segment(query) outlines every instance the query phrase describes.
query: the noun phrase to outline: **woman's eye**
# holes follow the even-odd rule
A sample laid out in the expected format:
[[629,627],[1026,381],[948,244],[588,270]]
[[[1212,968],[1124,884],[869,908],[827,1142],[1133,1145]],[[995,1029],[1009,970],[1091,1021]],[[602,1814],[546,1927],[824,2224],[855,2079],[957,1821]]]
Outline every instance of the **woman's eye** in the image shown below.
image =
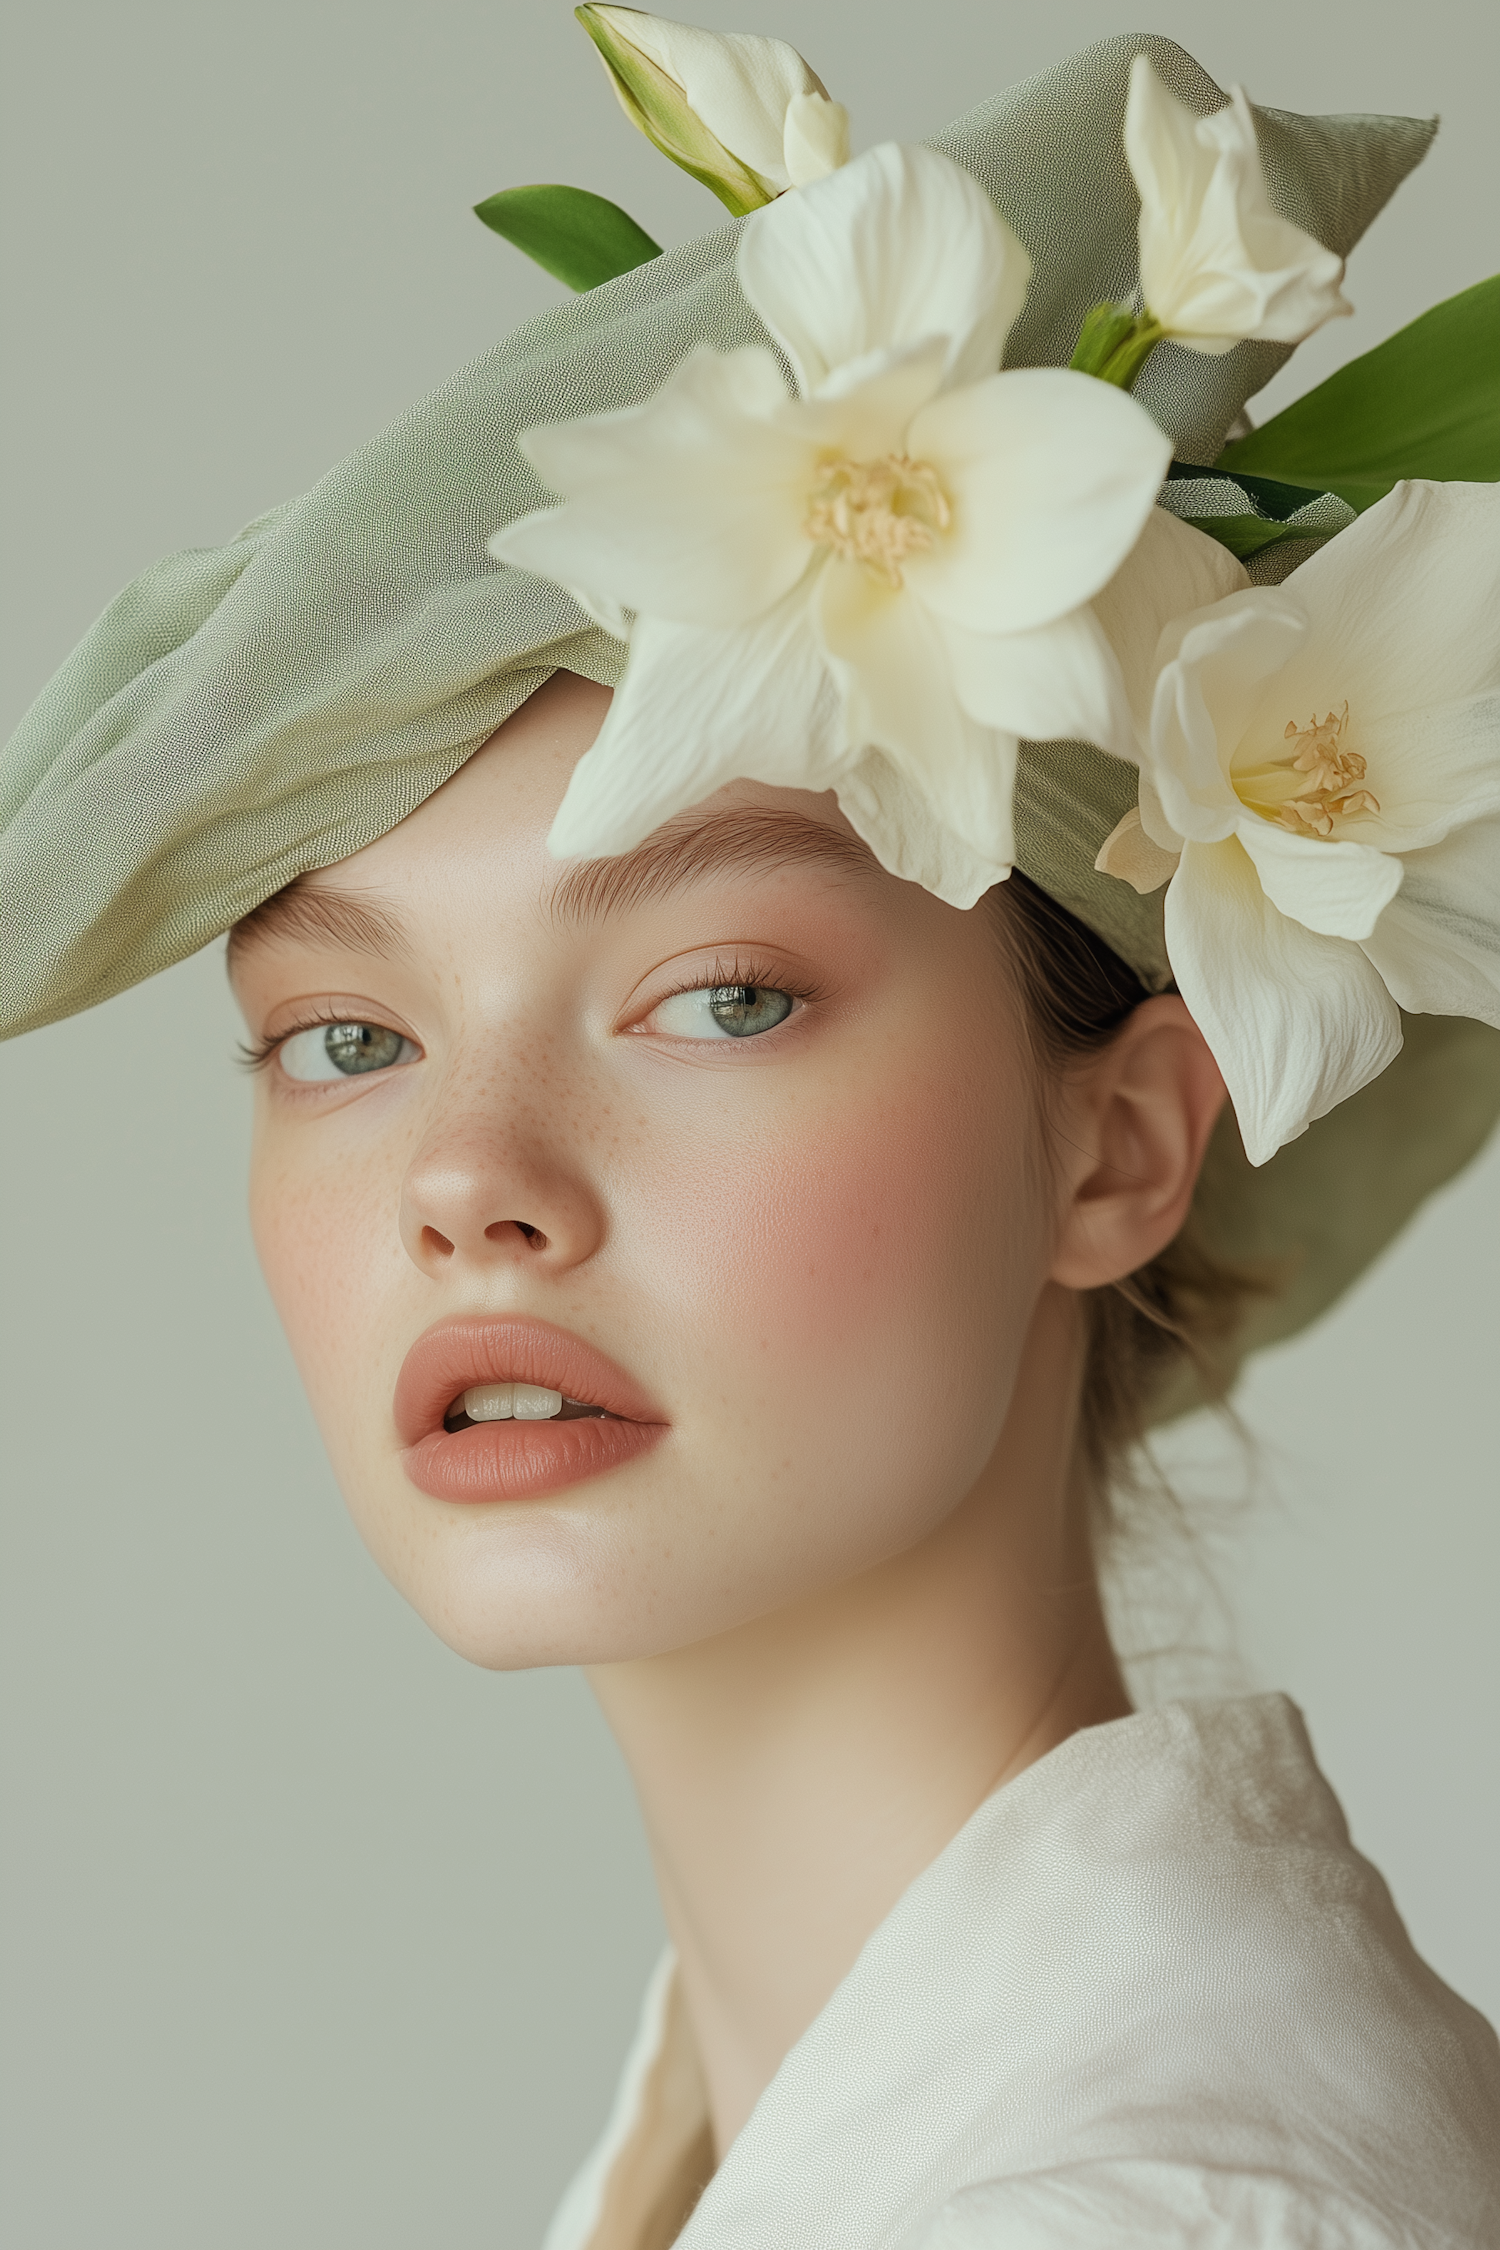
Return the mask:
[[793,995],[767,987],[733,984],[714,986],[674,995],[657,1007],[652,1019],[653,1026],[676,1036],[700,1039],[743,1038],[770,1030],[788,1018],[794,1004]]
[[298,1082],[330,1081],[386,1069],[415,1058],[419,1051],[412,1041],[384,1026],[359,1022],[320,1024],[291,1035],[279,1048],[280,1065],[288,1077]]

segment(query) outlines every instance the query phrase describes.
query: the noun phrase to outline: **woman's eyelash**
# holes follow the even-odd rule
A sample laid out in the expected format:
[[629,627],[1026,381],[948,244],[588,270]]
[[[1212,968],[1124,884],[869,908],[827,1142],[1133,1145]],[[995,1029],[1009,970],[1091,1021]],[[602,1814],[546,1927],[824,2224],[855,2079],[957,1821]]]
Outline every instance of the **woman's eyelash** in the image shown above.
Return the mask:
[[300,1018],[287,1028],[273,1035],[266,1035],[253,1042],[242,1042],[238,1045],[235,1058],[240,1067],[253,1074],[265,1069],[279,1048],[299,1033],[315,1028],[364,1020],[345,1012],[326,1010]]
[[[707,977],[700,972],[658,997],[656,1007],[679,994],[718,987],[739,986],[782,991],[807,1004],[822,998],[825,989],[814,980],[789,975],[785,970],[736,955],[728,958],[717,956]],[[238,1045],[235,1058],[240,1067],[253,1074],[265,1069],[281,1046],[303,1031],[355,1020],[346,1012],[327,1010],[301,1017],[285,1029]]]
[[684,994],[710,989],[737,986],[783,992],[800,1001],[814,1003],[825,996],[826,988],[810,978],[793,974],[764,960],[758,961],[736,955],[726,959],[716,955],[711,972],[706,975],[700,970],[658,997],[653,1006],[653,1013],[668,1000]]

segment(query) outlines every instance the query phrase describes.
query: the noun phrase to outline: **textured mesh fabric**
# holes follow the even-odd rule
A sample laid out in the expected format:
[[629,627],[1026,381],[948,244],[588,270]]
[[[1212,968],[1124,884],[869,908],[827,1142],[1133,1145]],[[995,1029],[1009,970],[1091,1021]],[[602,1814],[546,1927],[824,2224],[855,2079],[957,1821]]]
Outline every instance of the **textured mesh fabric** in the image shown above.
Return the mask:
[[[654,391],[691,346],[770,342],[735,284],[733,225],[556,309],[497,346],[299,498],[259,519],[222,550],[179,554],[149,570],[120,597],[39,699],[13,738],[3,771],[5,988],[0,1030],[13,1034],[90,1005],[194,951],[298,873],[343,858],[387,831],[442,783],[551,670],[562,665],[613,685],[624,656],[559,590],[488,562],[484,542],[501,524],[547,499],[514,444],[527,425],[636,402]],[[1203,114],[1222,106],[1225,94],[1172,42],[1132,37],[1110,40],[982,105],[936,142],[982,182],[1031,252],[1036,277],[1006,353],[1009,364],[1065,364],[1086,309],[1134,289],[1136,197],[1120,143],[1129,62],[1144,47],[1169,87]],[[1056,803],[1035,763],[1022,798],[1022,863],[1157,983],[1165,978],[1158,905],[1091,871],[1094,852],[1134,796],[1131,770],[1077,747],[1059,767]],[[1303,119],[1262,111],[1257,118],[1273,193],[1288,215],[1343,253],[1427,148],[1434,126],[1406,119]],[[1187,458],[1212,460],[1242,405],[1286,359],[1287,348],[1246,344],[1220,359],[1162,346],[1149,362],[1140,394]]]
[[[101,1001],[198,949],[296,875],[352,854],[393,827],[440,785],[554,668],[613,685],[625,651],[592,626],[564,592],[489,563],[485,541],[506,521],[546,500],[514,441],[530,425],[639,401],[657,389],[691,346],[770,342],[733,278],[735,225],[552,310],[464,369],[311,490],[254,522],[222,549],[173,555],[138,578],[116,601],[38,699],[7,749],[0,778],[0,1035],[9,1036]],[[1036,278],[1010,337],[1007,364],[1061,364],[1069,357],[1083,312],[1136,285],[1136,198],[1120,143],[1130,58],[1147,50],[1162,80],[1204,115],[1225,95],[1181,49],[1159,37],[1118,37],[985,102],[935,144],[977,176],[1031,252]],[[1135,800],[1135,771],[1079,744],[1024,751],[1016,814],[1019,865],[1159,987],[1168,982],[1160,903],[1093,871],[1101,840]],[[1287,216],[1344,253],[1421,157],[1436,127],[1428,121],[1256,113],[1273,198]],[[1147,364],[1138,395],[1172,436],[1179,457],[1211,463],[1243,405],[1288,357],[1287,347],[1245,344],[1217,359],[1164,344]],[[1469,1058],[1468,1098],[1436,1120],[1425,1141],[1428,1187],[1455,1169],[1500,1104],[1500,1076],[1481,1100],[1472,1026],[1448,1027],[1439,1037]],[[1323,1148],[1335,1172],[1337,1114],[1253,1181],[1231,1175],[1229,1236],[1256,1232],[1234,1198],[1282,1211],[1269,1176],[1300,1165],[1316,1194]],[[1385,1202],[1351,1215],[1334,1265],[1356,1271],[1407,1213],[1387,1223]]]

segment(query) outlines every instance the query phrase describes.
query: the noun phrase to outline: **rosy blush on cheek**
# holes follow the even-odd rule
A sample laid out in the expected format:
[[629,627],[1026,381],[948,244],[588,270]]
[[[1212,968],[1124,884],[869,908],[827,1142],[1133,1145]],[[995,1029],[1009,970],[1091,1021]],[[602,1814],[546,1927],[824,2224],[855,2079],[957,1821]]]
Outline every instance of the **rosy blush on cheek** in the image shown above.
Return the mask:
[[[421,1051],[421,1067],[322,1095],[263,1081],[252,1207],[260,1257],[352,1517],[380,1566],[449,1644],[485,1664],[607,1662],[684,1646],[851,1578],[918,1542],[966,1499],[994,1456],[1047,1261],[1046,1215],[1035,1192],[1033,1096],[988,927],[888,878],[782,869],[756,885],[726,878],[582,927],[536,914],[538,868],[513,846],[514,769],[494,764],[497,803],[450,833],[440,798],[372,855],[359,880],[394,888],[413,937],[400,969],[365,970]],[[627,1460],[577,1462],[499,1494],[450,1491],[414,1475],[395,1399],[408,1358],[446,1323],[513,1319],[549,1325],[608,1357],[650,1399],[658,1431]],[[667,998],[728,980],[777,993],[784,963],[795,1012],[733,1047],[656,1014]],[[424,1433],[433,1446],[516,1451],[517,1427],[483,1423]],[[598,1442],[600,1423],[560,1419],[540,1441],[557,1453]],[[488,787],[482,760],[450,800]],[[472,845],[478,862],[467,889],[453,874]],[[537,806],[538,851],[552,806]]]
[[1028,1192],[1029,1114],[995,1073],[927,1069],[913,1056],[892,1090],[847,1083],[784,1106],[773,1133],[680,1136],[652,1180],[648,1208],[632,1202],[632,1234],[651,1245],[651,1292],[699,1360],[698,1398],[727,1455],[774,1464],[780,1484],[827,1500],[841,1483],[878,1517],[884,1504],[895,1515],[923,1488],[954,1503],[980,1473],[998,1438],[1022,1341],[1045,1267],[1043,1215]]

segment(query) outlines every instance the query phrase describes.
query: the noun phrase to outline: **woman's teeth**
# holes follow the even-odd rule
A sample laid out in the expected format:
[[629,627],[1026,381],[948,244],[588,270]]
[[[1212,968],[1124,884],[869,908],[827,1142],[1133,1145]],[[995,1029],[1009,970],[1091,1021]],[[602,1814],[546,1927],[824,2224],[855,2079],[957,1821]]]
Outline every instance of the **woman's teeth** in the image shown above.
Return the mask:
[[605,1410],[589,1407],[568,1399],[558,1390],[522,1382],[507,1382],[470,1387],[450,1409],[447,1419],[451,1423],[460,1413],[474,1423],[511,1419],[538,1420],[550,1419],[566,1413],[569,1418],[602,1415]]
[[463,1393],[462,1408],[472,1421],[491,1421],[511,1418],[537,1420],[552,1418],[560,1412],[563,1404],[563,1394],[553,1389],[524,1383],[499,1383],[474,1387]]

